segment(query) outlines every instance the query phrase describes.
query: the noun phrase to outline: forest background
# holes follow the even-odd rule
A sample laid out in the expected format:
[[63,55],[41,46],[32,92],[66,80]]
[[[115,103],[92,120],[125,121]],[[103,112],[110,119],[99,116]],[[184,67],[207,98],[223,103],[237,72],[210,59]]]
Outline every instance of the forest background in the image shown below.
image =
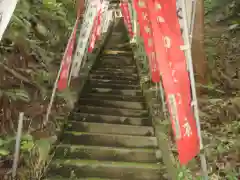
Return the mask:
[[[58,92],[50,116],[50,120],[47,127],[42,127],[44,118],[51,95],[53,86],[67,42],[76,18],[75,0],[20,0],[9,25],[0,44],[0,169],[0,178],[11,173],[15,143],[14,136],[17,128],[19,112],[24,112],[24,132],[22,137],[18,176],[22,179],[33,177],[40,179],[47,167],[45,162],[50,159],[48,155],[52,145],[56,140],[60,127],[67,118],[73,105],[76,94],[74,86],[63,92]],[[238,180],[240,173],[240,60],[240,2],[236,0],[199,0],[193,43],[193,57],[195,68],[203,136],[208,164],[210,173],[212,179],[221,179]]]

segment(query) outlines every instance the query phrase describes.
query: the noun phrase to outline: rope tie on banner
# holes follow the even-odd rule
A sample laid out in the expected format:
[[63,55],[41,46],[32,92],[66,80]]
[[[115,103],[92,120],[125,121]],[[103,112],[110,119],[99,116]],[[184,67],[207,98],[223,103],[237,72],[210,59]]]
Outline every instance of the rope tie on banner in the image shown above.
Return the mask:
[[191,48],[190,44],[184,44],[186,45],[181,45],[180,48],[180,50],[185,51],[191,49]]

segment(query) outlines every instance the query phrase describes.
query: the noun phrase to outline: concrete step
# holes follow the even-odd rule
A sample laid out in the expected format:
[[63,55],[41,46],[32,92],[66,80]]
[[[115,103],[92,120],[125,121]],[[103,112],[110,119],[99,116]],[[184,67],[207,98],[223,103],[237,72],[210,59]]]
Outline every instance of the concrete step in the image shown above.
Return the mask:
[[79,103],[79,104],[83,105],[98,106],[105,107],[122,108],[135,109],[142,110],[140,109],[145,109],[145,107],[146,107],[144,103],[140,102],[133,102],[123,101],[107,100],[102,100],[96,99],[90,98],[92,99],[84,98],[80,98]]
[[111,83],[107,82],[96,82],[90,81],[86,84],[89,86],[91,87],[89,88],[104,88],[113,89],[128,90],[138,90],[140,89],[140,85],[124,84]]
[[116,116],[133,117],[148,117],[148,111],[146,110],[127,109],[119,108],[111,108],[95,106],[85,105],[79,105],[76,110],[77,112],[86,113],[94,114],[111,115]]
[[89,113],[76,113],[72,114],[72,119],[75,119],[75,121],[91,122],[102,123],[119,124],[131,125],[140,126],[151,126],[152,122],[151,119],[147,118],[137,117],[132,117],[116,116],[108,115],[92,114],[88,112]]
[[104,94],[121,95],[136,96],[140,96],[142,95],[142,91],[138,89],[134,90],[136,89],[116,89],[108,88],[96,87],[92,87],[90,88],[84,89],[83,93],[85,94],[88,93],[95,93]]
[[105,71],[95,70],[91,72],[92,74],[103,75],[109,75],[118,77],[119,76],[129,76],[138,77],[138,75],[135,71],[135,73],[131,72],[115,71],[114,70],[112,71]]
[[80,97],[83,98],[94,99],[105,100],[109,100],[120,101],[137,102],[145,103],[145,100],[143,96],[135,96],[119,95],[108,94],[92,93],[87,93],[89,94],[85,94]]
[[120,57],[116,58],[118,56],[116,56],[112,58],[105,58],[100,60],[101,62],[100,68],[101,67],[112,65],[123,66],[129,66],[134,65],[134,61],[132,59],[128,58],[124,58],[124,56],[121,60]]
[[108,179],[133,180],[164,180],[163,174],[161,172],[160,165],[158,164],[137,163],[121,162],[114,162],[87,160],[86,161],[80,160],[54,160],[50,166],[50,170],[49,175],[55,176],[58,175],[67,178],[74,174],[77,178],[85,178],[96,177]]
[[147,136],[154,136],[154,131],[152,127],[146,126],[139,126],[125,125],[117,124],[99,123],[87,122],[73,121],[69,121],[68,124],[67,131],[85,132],[90,133],[99,133],[108,134],[127,135]]
[[107,72],[120,72],[133,73],[137,73],[137,68],[135,67],[127,68],[124,66],[120,68],[112,68],[108,67],[110,68],[101,67],[95,68],[97,69],[92,71],[92,72],[96,71],[100,72],[104,72],[102,73]]
[[138,81],[134,80],[124,80],[114,79],[116,80],[108,79],[95,78],[97,79],[94,78],[90,78],[92,79],[87,80],[93,83],[106,83],[115,84],[130,85],[137,85],[139,87],[140,87],[139,84],[140,85]]
[[109,74],[104,74],[106,75],[100,74],[91,73],[89,76],[89,79],[99,79],[114,80],[119,80],[134,81],[138,81],[138,77],[134,76],[113,76]]
[[155,137],[141,136],[120,135],[112,134],[89,133],[77,132],[65,131],[67,132],[64,132],[64,137],[62,143],[64,144],[85,145],[103,146],[112,147],[116,147],[135,148],[156,148],[157,146],[157,141]]
[[69,144],[61,144],[63,145],[59,145],[57,149],[56,148],[55,159],[63,158],[66,159],[79,159],[83,160],[85,159],[103,161],[121,161],[121,162],[125,161],[130,162],[151,163],[155,163],[160,162],[161,158],[161,153],[159,150],[151,149],[140,149],[118,148],[112,147],[90,146],[81,146],[83,145],[78,146]]
[[103,54],[100,59],[101,62],[109,61],[109,60],[113,62],[126,62],[124,61],[131,62],[135,62],[135,60],[133,58],[133,54],[130,52],[125,52],[117,50],[107,50],[104,52],[110,52],[107,54]]
[[114,64],[104,64],[106,65],[100,64],[99,66],[93,67],[93,70],[95,70],[103,68],[108,68],[121,69],[125,68],[128,69],[136,69],[135,63],[134,65],[125,65],[125,66]]

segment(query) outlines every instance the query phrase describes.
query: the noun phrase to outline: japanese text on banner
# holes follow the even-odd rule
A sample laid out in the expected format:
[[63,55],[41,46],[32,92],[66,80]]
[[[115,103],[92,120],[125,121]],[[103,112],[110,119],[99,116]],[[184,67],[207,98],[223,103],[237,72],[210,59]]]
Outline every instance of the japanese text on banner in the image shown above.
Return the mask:
[[130,17],[129,6],[128,2],[126,1],[124,1],[120,3],[120,6],[124,20],[125,24],[127,27],[130,37],[133,37],[134,34],[133,33],[132,25]]
[[67,88],[68,83],[68,79],[70,67],[71,66],[72,58],[73,49],[76,37],[76,33],[79,20],[79,18],[77,18],[77,19],[74,26],[73,31],[69,39],[64,55],[62,61],[60,76],[58,82],[58,90],[65,90],[63,89]]
[[181,35],[180,28],[176,13],[176,4],[174,1],[160,0],[148,0],[148,8],[153,30],[153,41],[155,45],[157,60],[162,77],[163,84],[167,99],[168,108],[171,116],[172,125],[176,139],[178,150],[180,163],[185,164],[188,162],[199,153],[199,141],[197,133],[196,125],[191,108],[190,104],[191,98],[190,90],[190,86],[188,74],[186,67],[186,62],[184,54],[180,49],[180,47],[183,43]]
[[156,60],[155,51],[153,40],[153,35],[150,21],[149,21],[147,5],[146,5],[145,1],[138,0],[134,0],[133,2],[137,13],[137,17],[140,28],[140,33],[144,41],[144,45],[149,61],[151,71],[151,75],[152,81],[156,83],[159,82],[160,82],[160,74],[158,65]]

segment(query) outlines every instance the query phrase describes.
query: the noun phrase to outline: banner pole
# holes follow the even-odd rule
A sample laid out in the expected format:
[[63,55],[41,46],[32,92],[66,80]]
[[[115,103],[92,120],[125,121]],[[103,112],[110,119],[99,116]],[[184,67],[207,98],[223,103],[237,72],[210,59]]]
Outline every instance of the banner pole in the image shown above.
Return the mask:
[[194,109],[194,113],[199,139],[200,151],[200,155],[201,165],[203,173],[204,180],[208,180],[208,175],[206,158],[203,151],[203,146],[201,133],[201,129],[199,115],[198,105],[196,91],[195,79],[194,74],[192,60],[191,47],[189,37],[189,32],[187,18],[186,7],[185,0],[181,0],[182,9],[183,15],[183,29],[184,27],[183,36],[185,44],[185,53],[187,61],[187,63],[190,79],[191,88],[192,96],[192,105]]
[[193,5],[192,10],[192,16],[190,24],[190,31],[189,34],[190,32],[189,37],[190,45],[192,45],[193,32],[194,26],[195,21],[196,13],[197,0],[192,0],[192,7]]

